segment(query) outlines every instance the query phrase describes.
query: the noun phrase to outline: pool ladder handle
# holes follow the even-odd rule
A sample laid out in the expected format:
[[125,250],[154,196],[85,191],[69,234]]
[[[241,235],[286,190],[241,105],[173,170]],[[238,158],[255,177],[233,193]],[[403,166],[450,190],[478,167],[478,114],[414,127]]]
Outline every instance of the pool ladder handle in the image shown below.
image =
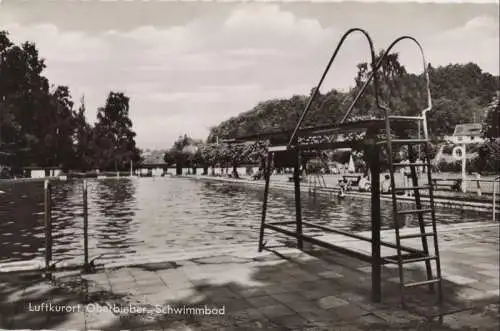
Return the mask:
[[52,280],[52,271],[53,273],[56,269],[56,264],[64,260],[65,259],[57,259],[59,260],[51,261],[48,266],[49,267],[44,268],[43,271],[43,277],[50,280],[51,278]]
[[95,264],[95,261],[105,255],[105,253],[103,253],[98,255],[89,261],[88,265],[87,266],[84,262],[83,266],[82,271],[87,274],[95,272],[97,268]]

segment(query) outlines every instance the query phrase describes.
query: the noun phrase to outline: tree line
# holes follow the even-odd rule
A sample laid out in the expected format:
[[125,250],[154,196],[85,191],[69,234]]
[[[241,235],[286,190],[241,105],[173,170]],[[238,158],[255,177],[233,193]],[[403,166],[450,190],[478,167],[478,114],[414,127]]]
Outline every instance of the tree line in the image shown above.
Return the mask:
[[[478,151],[479,156],[474,162],[479,169],[494,170],[498,165],[498,155],[493,151],[498,150],[499,124],[499,102],[500,78],[482,71],[479,66],[473,63],[434,67],[429,63],[428,68],[433,105],[433,109],[428,115],[428,128],[431,139],[436,146],[431,151],[432,157],[437,151],[437,146],[442,140],[443,136],[452,134],[456,124],[476,122],[483,123],[483,132],[486,142]],[[263,165],[266,153],[266,141],[260,141],[250,144],[238,144],[216,143],[221,138],[228,139],[276,131],[289,131],[293,130],[308,100],[308,96],[296,95],[286,99],[274,99],[260,102],[251,110],[229,119],[212,128],[205,142],[185,136],[181,136],[165,155],[166,164],[177,164],[179,174],[181,167],[203,167],[206,174],[208,167],[223,167],[230,166],[235,169],[240,165],[250,163]],[[409,73],[399,61],[397,52],[388,56],[381,66],[379,79],[381,98],[394,115],[417,115],[428,106],[424,76]],[[354,88],[345,93],[334,89],[324,94],[318,93],[304,122],[302,128],[328,123],[337,123],[344,115],[347,108],[366,81],[370,73],[368,63],[359,63]],[[374,115],[381,115],[376,106],[374,88],[370,85],[354,107],[352,119],[369,118]],[[324,159],[346,162],[346,154],[332,152]],[[197,147],[191,150],[184,148],[191,145]],[[361,152],[360,158],[362,163],[363,156]]]
[[[452,64],[435,68],[429,63],[428,69],[433,108],[428,115],[429,132],[433,140],[437,140],[452,133],[456,125],[462,123],[483,122],[490,106],[500,89],[500,77],[482,71],[480,67],[472,62],[467,64]],[[261,102],[252,109],[235,117],[229,119],[212,128],[207,141],[213,141],[217,136],[228,138],[248,135],[276,130],[293,130],[308,100],[308,96],[296,95],[286,99],[274,99]],[[428,105],[423,75],[410,74],[399,61],[398,53],[389,55],[383,63],[379,75],[381,99],[389,108],[392,115],[416,115]],[[324,94],[318,93],[304,122],[303,127],[319,125],[317,123],[338,123],[358,92],[366,81],[370,73],[368,63],[361,63],[357,65],[358,71],[354,79],[355,85],[346,93],[334,89]],[[382,115],[376,106],[373,86],[370,84],[363,96],[359,99],[351,114],[357,118]]]
[[191,168],[194,174],[198,168],[203,169],[203,174],[215,174],[215,167],[232,168],[232,173],[238,176],[237,167],[244,165],[250,165],[259,164],[263,166],[267,152],[267,143],[262,141],[246,143],[233,143],[223,142],[206,143],[201,140],[196,140],[184,135],[178,138],[170,149],[164,154],[164,160],[168,166],[175,164],[177,174],[182,174],[182,168]]
[[84,97],[80,101],[77,107],[67,86],[55,86],[44,76],[45,62],[40,56],[35,44],[27,41],[16,46],[9,38],[8,32],[0,30],[0,165],[8,166],[14,175],[21,175],[23,168],[30,166],[41,167],[57,167],[66,170],[87,170],[91,169],[112,170],[119,170],[127,168],[131,161],[140,163],[140,150],[136,147],[135,136],[129,116],[129,98],[122,92],[110,91],[103,106],[97,110],[97,120],[94,125],[87,121]]

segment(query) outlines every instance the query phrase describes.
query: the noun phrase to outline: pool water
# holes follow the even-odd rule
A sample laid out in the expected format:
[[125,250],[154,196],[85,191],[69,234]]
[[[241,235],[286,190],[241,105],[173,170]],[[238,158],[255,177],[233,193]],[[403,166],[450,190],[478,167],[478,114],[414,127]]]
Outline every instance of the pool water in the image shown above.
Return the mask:
[[[89,231],[89,245],[92,256],[103,254],[117,258],[139,253],[143,254],[195,247],[253,243],[257,245],[263,194],[263,188],[251,188],[241,185],[171,177],[142,177],[144,178],[97,179],[88,181]],[[27,182],[21,183],[3,182],[0,187],[5,193],[0,195],[0,262],[26,260],[43,257],[44,248],[43,182]],[[83,220],[82,181],[56,182],[53,187],[53,259],[58,260],[81,260],[83,244]],[[315,198],[303,194],[303,219],[320,224],[351,231],[362,231],[370,229],[370,199],[347,198],[340,201],[333,197],[321,196]],[[295,208],[293,192],[275,190],[270,193],[268,209],[268,221],[295,220]],[[489,214],[438,209],[440,223],[451,223],[490,220]],[[391,206],[389,202],[382,202],[383,228],[389,228]],[[413,215],[406,219],[407,226],[413,226],[417,223]]]

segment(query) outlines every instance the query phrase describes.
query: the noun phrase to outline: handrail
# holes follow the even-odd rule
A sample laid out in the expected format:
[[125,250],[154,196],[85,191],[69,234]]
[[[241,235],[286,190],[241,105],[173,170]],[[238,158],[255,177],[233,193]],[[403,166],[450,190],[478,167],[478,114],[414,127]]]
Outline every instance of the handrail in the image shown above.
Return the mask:
[[298,131],[302,123],[310,109],[312,102],[315,98],[329,70],[339,51],[345,40],[351,33],[356,32],[361,32],[367,39],[369,44],[371,56],[372,75],[371,75],[370,81],[373,77],[375,86],[377,103],[378,105],[378,83],[377,70],[372,70],[375,69],[375,53],[372,40],[369,34],[365,30],[358,28],[351,28],[345,33],[339,42],[332,56],[329,61],[325,70],[316,88],[314,89],[312,94],[295,128],[289,141],[288,146],[291,146],[294,142]]
[[[430,80],[427,66],[427,62],[423,48],[419,42],[413,37],[409,36],[401,36],[393,41],[380,58],[374,67],[367,80],[361,89],[356,96],[353,102],[340,122],[341,124],[345,121],[352,111],[357,102],[366,89],[371,80],[373,79],[377,80],[376,73],[380,68],[382,66],[383,62],[389,53],[400,41],[408,39],[414,41],[417,45],[420,51],[422,58],[422,62],[424,70],[424,74],[426,81],[427,103],[427,107],[421,112],[424,124],[425,139],[428,139],[426,115],[426,113],[432,109],[432,99],[430,89]],[[376,89],[376,99],[377,107],[385,111],[387,116],[390,109],[380,104],[379,98]]]

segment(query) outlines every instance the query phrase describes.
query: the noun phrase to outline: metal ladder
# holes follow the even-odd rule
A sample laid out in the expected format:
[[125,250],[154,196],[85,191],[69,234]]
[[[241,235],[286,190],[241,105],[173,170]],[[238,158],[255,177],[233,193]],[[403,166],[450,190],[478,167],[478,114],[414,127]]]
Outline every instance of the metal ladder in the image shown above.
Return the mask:
[[315,195],[318,189],[326,188],[326,183],[323,175],[318,173],[308,174],[308,190],[309,194],[311,194]]
[[[392,199],[397,252],[396,258],[392,257],[386,258],[386,262],[398,265],[400,285],[401,303],[405,307],[405,289],[413,287],[429,285],[430,290],[434,292],[434,284],[438,284],[438,304],[441,305],[443,301],[443,293],[440,260],[434,203],[429,142],[425,109],[420,116],[389,116],[387,111],[385,118],[385,127],[387,139],[380,142],[386,145],[390,172],[390,183]],[[392,139],[391,134],[391,123],[403,121],[419,123],[420,132],[420,123],[423,124],[424,139],[398,138]],[[422,281],[412,282],[405,282],[404,271],[404,264],[425,262],[427,279]],[[413,214],[418,216],[419,234],[400,235],[400,218]],[[400,210],[398,206],[397,191],[413,191],[416,209],[410,210]],[[413,238],[420,238],[422,243],[422,254],[402,254],[401,241]],[[411,187],[397,187],[395,181],[396,168],[409,167],[411,175]],[[393,163],[393,147],[395,146],[408,146],[408,156],[409,163]],[[420,190],[429,190],[429,208],[422,208]],[[417,168],[423,167],[427,173],[427,185],[419,184]],[[423,145],[425,158],[423,162],[417,162],[415,146]],[[432,232],[426,232],[424,214],[431,214]],[[429,252],[427,237],[432,237],[434,249],[434,254]],[[433,276],[431,261],[435,261],[437,275]]]

